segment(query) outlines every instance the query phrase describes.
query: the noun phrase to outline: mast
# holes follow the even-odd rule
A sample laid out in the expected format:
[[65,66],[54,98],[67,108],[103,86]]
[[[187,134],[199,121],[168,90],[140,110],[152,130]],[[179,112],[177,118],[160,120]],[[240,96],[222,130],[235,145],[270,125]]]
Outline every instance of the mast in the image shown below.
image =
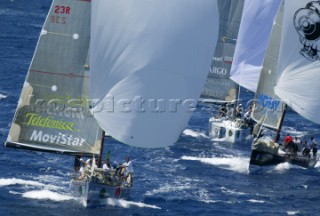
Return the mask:
[[287,106],[288,105],[284,104],[283,109],[284,109],[282,117],[280,121],[279,127],[277,131],[276,137],[275,138],[275,142],[278,142],[280,138],[280,135],[282,126],[286,111]]
[[105,132],[103,129],[102,133],[101,144],[100,151],[98,159],[98,168],[101,168],[102,166],[102,156],[104,145],[105,136]]

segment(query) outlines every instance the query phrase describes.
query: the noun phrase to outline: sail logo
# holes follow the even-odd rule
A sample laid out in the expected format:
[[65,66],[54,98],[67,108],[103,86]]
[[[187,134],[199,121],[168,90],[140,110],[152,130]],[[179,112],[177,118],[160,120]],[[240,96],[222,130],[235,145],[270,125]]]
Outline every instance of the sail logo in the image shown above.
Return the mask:
[[320,50],[320,1],[312,1],[307,4],[305,8],[301,8],[297,10],[294,16],[293,20],[295,28],[298,33],[300,37],[300,42],[303,46],[300,51],[300,54],[310,61],[320,60],[320,53],[318,53]]
[[42,131],[40,131],[34,130],[31,135],[30,140],[33,141],[44,143],[60,144],[64,145],[73,146],[83,146],[86,140],[82,138],[73,137],[73,135],[69,134],[58,133],[58,135],[54,135],[45,133]]
[[280,100],[275,99],[267,95],[261,94],[259,94],[257,103],[264,108],[266,108],[271,111],[275,112],[278,108],[280,104]]
[[52,116],[43,117],[43,116],[33,113],[27,113],[25,116],[27,120],[27,121],[23,123],[28,126],[35,126],[45,128],[49,128],[63,130],[73,131],[74,129],[74,122],[68,122],[61,119],[60,120],[56,119]]
[[219,62],[223,62],[227,64],[232,64],[233,58],[234,57],[225,56],[223,57],[215,57],[211,58],[214,60],[212,61]]
[[225,75],[223,76],[227,75],[227,71],[228,72],[226,68],[220,67],[213,67],[211,68],[210,69],[210,73],[221,75]]

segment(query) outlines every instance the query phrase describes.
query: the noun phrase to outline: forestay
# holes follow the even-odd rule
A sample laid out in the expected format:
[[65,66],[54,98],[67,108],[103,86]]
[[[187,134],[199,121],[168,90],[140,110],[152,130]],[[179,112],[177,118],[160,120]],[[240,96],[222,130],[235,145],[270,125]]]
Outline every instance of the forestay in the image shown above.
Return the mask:
[[188,99],[197,100],[204,83],[216,43],[218,30],[218,15],[217,2],[212,0],[203,0],[199,1],[189,0],[163,0],[159,1],[141,0],[96,0],[92,2],[91,57],[90,97],[98,100],[92,110],[99,124],[109,135],[122,142],[130,145],[142,147],[161,147],[170,145],[175,142],[186,125],[192,113],[188,108],[190,104]]
[[236,47],[230,74],[231,79],[241,86],[251,91],[256,92],[262,66],[263,60],[276,14],[281,0],[246,0],[244,5]]
[[44,24],[21,94],[13,122],[5,145],[12,147],[19,147],[42,151],[48,151],[71,154],[75,154],[79,152],[90,155],[99,153],[101,142],[101,130],[89,110],[88,94],[89,86],[89,66],[87,60],[89,46],[90,30],[90,9],[91,3],[87,1],[61,0],[54,0]]

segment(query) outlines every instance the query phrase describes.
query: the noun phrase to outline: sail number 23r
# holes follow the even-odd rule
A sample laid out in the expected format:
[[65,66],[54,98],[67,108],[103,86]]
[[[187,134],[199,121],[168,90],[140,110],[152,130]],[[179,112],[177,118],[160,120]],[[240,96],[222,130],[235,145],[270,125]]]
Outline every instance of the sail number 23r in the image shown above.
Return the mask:
[[72,9],[68,6],[64,6],[56,5],[55,8],[54,13],[59,14],[70,14],[70,9]]
[[69,15],[71,10],[71,7],[67,6],[56,5],[54,8],[54,11],[55,15],[52,15],[50,18],[51,23],[58,24],[65,24],[67,23],[67,19],[66,15]]

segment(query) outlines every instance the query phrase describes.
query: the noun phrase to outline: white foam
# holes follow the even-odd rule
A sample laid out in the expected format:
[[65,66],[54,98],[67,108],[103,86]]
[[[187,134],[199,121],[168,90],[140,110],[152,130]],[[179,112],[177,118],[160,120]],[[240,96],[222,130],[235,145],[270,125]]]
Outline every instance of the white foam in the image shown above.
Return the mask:
[[71,200],[75,200],[77,199],[71,196],[61,194],[47,190],[37,190],[35,191],[29,191],[25,193],[23,193],[23,197],[33,199],[45,200],[62,201]]
[[26,180],[13,178],[9,179],[5,179],[1,178],[0,181],[0,186],[6,186],[19,184],[20,185],[26,185],[37,186],[41,187],[46,185],[45,184],[35,181]]
[[230,201],[216,200],[204,200],[201,202],[209,203],[207,204],[214,203],[224,203],[231,204],[234,202]]
[[300,169],[305,169],[307,168],[299,167],[301,166],[291,164],[287,162],[283,162],[285,163],[281,163],[277,165],[276,165],[274,169],[269,171],[269,173],[272,172],[277,171],[275,172],[281,173],[285,172],[285,171],[293,168]]
[[[44,189],[51,190],[62,190],[65,188],[53,185],[48,182],[49,183],[42,183],[37,181],[27,180],[12,178],[10,179],[0,179],[0,187],[3,186],[16,185],[31,186],[40,187]],[[45,179],[41,179],[41,175],[40,177],[34,179],[39,179],[43,180]]]
[[0,94],[0,100],[3,99],[7,98],[7,96],[5,95]]
[[287,211],[287,214],[290,215],[295,215],[301,213],[298,211]]
[[190,160],[199,161],[203,163],[217,166],[220,168],[233,171],[240,173],[248,174],[249,172],[248,165],[249,167],[249,158],[234,157],[226,158],[204,158],[198,157],[182,156],[181,159],[184,160]]
[[319,168],[320,166],[320,161],[316,161],[318,162],[316,163],[315,168]]
[[251,199],[246,201],[249,201],[247,202],[256,203],[266,203],[266,201],[260,200]]
[[239,192],[225,188],[226,187],[222,187],[220,188],[222,192],[234,195],[245,195],[247,194],[243,192]]
[[301,137],[305,136],[309,133],[306,131],[299,131],[292,127],[283,127],[283,129],[282,129],[285,133],[289,133],[290,135],[294,137],[294,136]]
[[141,208],[145,208],[162,209],[159,207],[154,205],[144,204],[146,203],[136,202],[128,201],[121,199],[117,200],[119,199],[108,198],[107,200],[107,204],[109,205],[122,207],[125,208],[129,208],[131,206],[136,206]]
[[184,135],[188,136],[197,137],[207,138],[209,137],[204,134],[206,133],[190,130],[192,129],[185,129],[183,132]]
[[18,195],[22,194],[22,193],[14,191],[11,191],[10,189],[9,193],[11,194]]
[[147,191],[145,195],[148,196],[152,196],[156,194],[164,193],[168,193],[180,191],[184,191],[192,188],[190,184],[183,185],[171,184],[165,183],[167,184],[162,185],[159,189],[155,189],[151,191]]

